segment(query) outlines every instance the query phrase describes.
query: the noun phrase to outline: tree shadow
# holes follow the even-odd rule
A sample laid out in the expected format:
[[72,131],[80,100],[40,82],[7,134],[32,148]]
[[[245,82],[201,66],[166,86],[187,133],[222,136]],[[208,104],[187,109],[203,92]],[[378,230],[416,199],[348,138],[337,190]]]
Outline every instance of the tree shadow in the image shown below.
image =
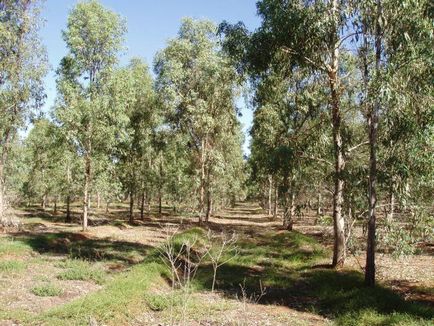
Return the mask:
[[22,232],[10,234],[15,241],[19,241],[28,245],[35,251],[41,254],[62,254],[67,255],[71,258],[77,258],[92,261],[115,261],[130,264],[136,264],[143,261],[152,247],[138,243],[123,241],[116,241],[108,239],[98,239],[89,237],[84,234],[71,232],[49,233],[41,233]]
[[[429,321],[434,317],[434,309],[429,305],[411,301],[407,301],[397,293],[388,288],[381,286],[373,288],[367,288],[364,284],[363,275],[356,271],[339,271],[331,269],[329,265],[317,265],[318,258],[325,254],[310,248],[305,237],[297,236],[292,237],[287,235],[270,237],[265,235],[258,234],[254,241],[246,241],[238,243],[240,255],[229,263],[221,267],[217,273],[217,289],[222,292],[224,296],[232,298],[245,296],[260,304],[267,304],[283,305],[299,311],[314,312],[328,318],[342,320],[342,318],[360,318],[366,313],[375,314],[386,321],[398,315],[413,319]],[[196,279],[197,287],[210,290],[212,282],[212,265],[205,265],[198,273]],[[347,319],[340,324],[349,323]]]

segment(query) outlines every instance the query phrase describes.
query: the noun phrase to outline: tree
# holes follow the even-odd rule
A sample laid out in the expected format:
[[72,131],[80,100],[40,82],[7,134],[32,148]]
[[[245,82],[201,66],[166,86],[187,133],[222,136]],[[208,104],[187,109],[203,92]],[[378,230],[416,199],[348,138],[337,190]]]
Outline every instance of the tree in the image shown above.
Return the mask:
[[42,46],[38,34],[38,27],[40,22],[38,1],[26,0],[15,1],[11,0],[5,0],[0,3],[0,105],[1,109],[0,120],[0,220],[3,220],[7,203],[5,186],[6,182],[5,167],[7,163],[11,145],[14,141],[19,128],[23,127],[31,112],[40,107],[44,100],[43,84],[42,80],[47,70],[45,50]]
[[124,186],[129,193],[130,201],[130,223],[134,218],[133,213],[134,201],[135,195],[140,194],[142,203],[141,214],[143,219],[143,207],[146,194],[146,189],[152,181],[149,175],[149,162],[151,162],[155,153],[155,137],[156,129],[161,122],[161,116],[154,91],[154,84],[149,72],[148,67],[141,59],[136,58],[130,61],[129,66],[119,71],[120,76],[118,80],[114,85],[113,93],[123,93],[124,97],[120,100],[125,103],[126,114],[128,118],[128,124],[126,127],[126,135],[118,146],[118,156],[120,160],[120,166]]
[[226,49],[237,59],[241,62],[240,69],[257,80],[276,62],[286,62],[286,66],[299,65],[305,67],[315,73],[323,75],[328,80],[330,113],[333,128],[332,132],[334,149],[334,180],[333,203],[334,237],[334,243],[333,266],[340,266],[344,264],[346,251],[345,226],[345,219],[343,214],[345,173],[345,159],[346,145],[342,136],[344,124],[341,108],[341,95],[345,85],[342,81],[342,63],[341,58],[347,51],[348,39],[355,36],[351,27],[353,11],[350,2],[341,2],[336,0],[307,2],[303,1],[264,0],[257,3],[259,15],[262,19],[262,25],[253,33],[249,33],[242,23],[232,26],[226,23],[221,23],[220,30],[227,35]]
[[113,105],[120,102],[110,98],[109,83],[113,67],[117,61],[117,55],[122,48],[123,36],[125,32],[125,22],[116,14],[106,9],[96,0],[79,2],[69,15],[67,29],[62,33],[70,53],[62,60],[59,71],[58,86],[60,96],[56,117],[61,127],[67,130],[68,138],[76,147],[77,153],[83,157],[84,166],[83,201],[83,230],[86,230],[88,222],[88,208],[92,179],[92,158],[99,152],[109,151],[116,142],[120,124],[125,124],[126,120],[123,109]]
[[[377,158],[378,146],[378,125],[385,121],[385,131],[380,137],[390,149],[379,153],[399,153],[399,148],[403,145],[412,153],[419,152],[413,161],[404,163],[406,155],[389,155],[389,164],[381,166],[380,176],[386,176],[386,187],[390,200],[388,223],[393,215],[396,188],[398,179],[408,180],[422,172],[421,175],[430,175],[428,171],[419,168],[432,164],[424,153],[430,145],[425,138],[430,132],[424,134],[421,130],[429,130],[433,123],[432,116],[432,107],[428,104],[432,99],[432,85],[425,82],[430,79],[419,78],[432,71],[432,29],[430,25],[431,18],[427,12],[428,1],[406,2],[376,0],[367,2],[360,6],[360,13],[364,43],[361,53],[363,57],[364,95],[364,102],[366,106],[370,153],[368,193],[368,229],[365,283],[370,286],[375,286],[376,209],[378,185]],[[373,51],[374,65],[369,63],[369,53]],[[406,165],[406,169],[396,173],[399,168]],[[426,150],[421,150],[420,144]],[[402,140],[406,144],[400,144]]]
[[[233,68],[228,59],[221,50],[216,35],[217,28],[210,21],[195,21],[191,19],[185,19],[182,23],[178,37],[170,41],[167,47],[157,55],[155,62],[155,71],[157,75],[157,88],[163,100],[163,106],[168,109],[168,120],[172,129],[188,135],[188,146],[192,153],[191,161],[197,173],[198,203],[199,222],[202,222],[205,209],[205,202],[209,188],[206,175],[211,176],[210,161],[212,151],[216,150],[218,141],[237,125],[235,103],[236,95],[237,77]],[[237,151],[241,154],[241,146]]]

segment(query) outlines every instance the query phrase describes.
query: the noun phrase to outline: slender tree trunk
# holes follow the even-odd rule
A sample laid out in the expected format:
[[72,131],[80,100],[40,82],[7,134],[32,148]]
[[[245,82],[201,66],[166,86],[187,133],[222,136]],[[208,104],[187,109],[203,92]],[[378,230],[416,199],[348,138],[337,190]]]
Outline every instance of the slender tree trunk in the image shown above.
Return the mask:
[[53,214],[56,215],[57,215],[57,201],[58,199],[57,194],[54,198],[54,203]]
[[129,213],[129,223],[134,223],[134,193],[132,189],[130,191],[129,198],[130,196]]
[[321,216],[322,214],[322,197],[320,192],[318,192],[317,201],[317,216]]
[[100,209],[101,203],[101,196],[99,190],[97,193],[97,209]]
[[395,199],[394,189],[392,187],[389,197],[389,210],[387,214],[387,222],[389,223],[393,222],[394,217]]
[[4,138],[0,140],[3,143],[1,152],[0,161],[0,222],[5,218],[7,207],[6,191],[5,172],[5,167],[8,157],[10,140],[12,136],[11,135],[11,128],[9,128],[5,131]]
[[273,184],[272,179],[272,175],[269,175],[268,178],[269,183],[268,188],[268,216],[272,216],[272,190]]
[[205,191],[205,140],[202,140],[201,144],[200,163],[200,180],[199,201],[199,224],[203,224],[202,223],[204,209]]
[[151,211],[151,193],[150,195],[148,191],[146,193],[146,199],[147,213],[148,217],[150,217]]
[[274,199],[273,214],[273,218],[276,219],[277,219],[278,211],[278,187],[276,182],[274,189]]
[[91,177],[91,164],[90,153],[87,153],[85,157],[85,178],[83,196],[83,214],[82,227],[83,231],[86,231],[88,226],[88,215],[89,203],[88,205],[89,197],[89,192]]
[[292,231],[293,229],[293,220],[295,213],[295,195],[293,191],[288,191],[285,195],[286,199],[285,197],[284,217],[284,228],[288,230],[288,231]]
[[46,192],[43,196],[41,205],[43,210],[45,210],[47,205],[47,195]]
[[5,196],[5,188],[4,175],[4,171],[3,156],[0,161],[0,222],[4,218],[6,209]]
[[[365,284],[369,286],[375,286],[375,275],[376,271],[375,262],[375,248],[376,226],[376,203],[377,199],[376,192],[377,168],[376,166],[377,162],[376,152],[377,148],[378,113],[380,109],[379,95],[375,93],[375,102],[368,114],[369,139],[370,155],[368,192],[369,198],[368,197],[369,212],[367,246],[365,276]],[[381,46],[382,46],[381,37],[381,28],[380,24],[381,10],[381,0],[377,0],[377,13],[375,37],[376,76],[377,82],[380,74]]]
[[70,208],[71,197],[69,194],[66,198],[66,217],[65,222],[68,223],[72,223],[71,213]]
[[105,212],[108,213],[109,213],[109,206],[110,202],[108,200],[106,203],[106,208]]
[[207,205],[206,218],[206,222],[208,222],[210,217],[211,217],[212,211],[212,200],[211,193],[208,189],[207,196]]
[[143,191],[141,196],[140,211],[140,217],[143,222],[144,219],[144,214],[145,198],[145,192]]
[[343,142],[341,134],[341,117],[340,106],[339,83],[338,74],[339,60],[338,33],[337,29],[338,25],[337,21],[338,17],[338,0],[332,0],[332,12],[336,26],[336,30],[332,44],[331,62],[331,66],[328,73],[331,95],[333,134],[334,151],[335,161],[334,185],[333,202],[334,241],[334,248],[332,265],[335,267],[343,266],[345,261],[346,249],[345,233],[344,232],[345,222],[342,209],[343,205],[344,177],[345,162],[344,153]]

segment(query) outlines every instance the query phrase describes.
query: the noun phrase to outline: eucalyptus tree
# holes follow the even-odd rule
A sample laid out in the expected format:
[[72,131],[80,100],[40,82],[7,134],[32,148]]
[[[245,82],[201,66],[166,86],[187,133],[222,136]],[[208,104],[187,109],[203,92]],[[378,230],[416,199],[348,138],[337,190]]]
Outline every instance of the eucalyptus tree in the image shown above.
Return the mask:
[[[361,54],[363,60],[364,92],[364,102],[366,109],[370,149],[369,172],[368,231],[365,282],[372,287],[375,283],[376,209],[377,203],[377,178],[378,126],[385,126],[379,137],[387,147],[380,149],[380,158],[387,159],[389,163],[380,165],[380,176],[385,177],[390,198],[389,218],[393,215],[394,197],[399,179],[409,181],[421,171],[421,175],[430,175],[429,168],[432,164],[432,157],[426,155],[426,149],[430,147],[429,137],[432,137],[433,116],[432,101],[432,84],[430,80],[433,65],[432,34],[432,16],[428,13],[429,1],[409,1],[378,0],[365,2],[359,5],[359,12],[362,28],[360,32],[364,38]],[[417,154],[408,161],[407,153]],[[370,61],[369,53],[375,58]]]
[[134,58],[127,67],[119,69],[117,76],[114,80],[112,92],[115,98],[116,94],[123,94],[117,97],[117,101],[121,101],[118,106],[124,105],[125,109],[125,113],[128,121],[124,132],[124,136],[121,140],[117,148],[117,158],[118,158],[124,186],[129,193],[130,201],[130,221],[133,222],[134,199],[139,192],[143,203],[145,195],[146,184],[150,182],[149,177],[149,167],[152,162],[154,154],[154,142],[156,129],[161,120],[154,90],[154,84],[147,65],[139,58]]
[[30,113],[41,106],[44,98],[43,83],[43,78],[47,70],[45,50],[41,44],[38,34],[38,30],[41,22],[39,14],[39,1],[27,0],[18,1],[12,0],[5,0],[0,2],[0,106],[1,110],[0,119],[0,220],[3,220],[6,205],[5,188],[6,183],[5,166],[7,162],[11,144],[16,142],[17,130],[23,126]]
[[334,153],[334,178],[333,201],[334,243],[333,266],[340,266],[344,264],[346,252],[345,225],[345,219],[343,209],[344,202],[346,154],[349,147],[343,134],[346,122],[342,107],[342,95],[346,90],[346,73],[344,57],[351,54],[354,50],[351,42],[357,38],[357,34],[354,30],[354,3],[350,1],[344,1],[332,0],[328,1],[272,0],[261,0],[257,5],[259,15],[262,19],[262,25],[251,34],[241,22],[235,25],[221,24],[220,31],[226,34],[226,43],[225,47],[240,64],[238,66],[241,72],[246,73],[256,80],[260,79],[276,62],[285,63],[287,67],[298,65],[310,70],[313,74],[319,74],[327,80],[328,98],[330,117],[333,126],[332,130]]
[[296,200],[310,183],[309,175],[313,173],[311,166],[315,165],[315,170],[319,170],[317,166],[331,164],[328,160],[321,157],[321,148],[327,148],[322,141],[323,130],[328,121],[325,111],[323,86],[325,80],[319,75],[312,75],[306,70],[295,67],[288,71],[284,69],[277,69],[268,73],[257,86],[255,99],[257,108],[254,117],[254,124],[252,130],[252,160],[257,174],[272,175],[278,189],[278,197],[282,198],[284,227],[291,231],[295,214]]
[[[83,173],[84,177],[83,190],[83,229],[87,229],[88,217],[88,204],[92,178],[92,158],[99,152],[109,152],[118,139],[119,130],[126,122],[124,109],[111,104],[120,102],[113,99],[109,87],[113,68],[117,61],[118,54],[122,49],[122,44],[125,31],[125,22],[116,14],[105,8],[97,0],[91,0],[78,3],[69,14],[67,29],[62,33],[69,52],[66,57],[62,60],[59,72],[58,84],[59,96],[57,108],[55,115],[60,126],[66,130],[67,137],[76,147],[77,153],[83,157]],[[115,94],[119,97],[124,94]]]
[[188,135],[188,145],[194,154],[192,160],[197,173],[198,203],[199,221],[202,222],[205,205],[207,182],[207,172],[210,162],[210,153],[215,148],[215,144],[228,130],[235,123],[236,117],[235,101],[237,96],[236,87],[237,76],[228,59],[221,50],[216,34],[217,30],[216,26],[208,21],[197,21],[190,19],[184,19],[177,38],[169,41],[168,46],[155,57],[155,71],[157,75],[157,88],[163,97],[163,104],[168,110],[168,122],[172,129]]

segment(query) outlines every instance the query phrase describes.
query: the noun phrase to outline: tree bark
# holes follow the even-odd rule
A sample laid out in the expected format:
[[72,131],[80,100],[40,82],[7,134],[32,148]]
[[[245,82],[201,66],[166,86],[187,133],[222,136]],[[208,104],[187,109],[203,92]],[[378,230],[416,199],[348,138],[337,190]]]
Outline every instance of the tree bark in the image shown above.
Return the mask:
[[274,201],[273,214],[273,218],[276,219],[277,219],[278,211],[278,189],[277,184],[275,184],[274,191]]
[[200,164],[200,180],[199,201],[199,224],[202,224],[203,220],[204,203],[205,191],[205,140],[202,140],[201,143]]
[[343,202],[344,180],[343,174],[345,167],[345,163],[343,143],[341,132],[341,119],[340,105],[339,84],[338,73],[339,61],[338,32],[338,0],[332,0],[332,13],[334,17],[336,28],[334,39],[332,43],[331,63],[330,68],[328,73],[331,96],[333,136],[335,163],[334,183],[333,206],[334,238],[334,248],[332,266],[339,267],[344,265],[346,252],[346,244],[344,231],[345,223],[344,217],[342,212]]
[[[375,253],[376,221],[376,205],[377,199],[376,192],[377,170],[377,156],[376,158],[377,142],[378,114],[380,107],[379,95],[375,93],[375,102],[373,106],[370,106],[370,110],[368,114],[369,140],[370,155],[368,193],[369,218],[368,223],[367,250],[366,256],[365,279],[365,284],[368,286],[375,286],[375,275],[376,271],[375,262]],[[381,46],[381,28],[380,24],[381,10],[381,0],[377,0],[376,5],[377,12],[375,34],[375,51],[376,65],[375,63],[376,76],[377,82],[380,74]]]
[[3,153],[0,162],[0,221],[4,218],[5,214],[6,207],[5,198],[5,187],[4,172]]
[[101,196],[99,190],[97,193],[97,209],[100,209],[101,203]]
[[322,214],[322,197],[320,192],[318,192],[317,203],[317,216],[321,216]]
[[269,175],[268,178],[269,183],[268,188],[268,215],[269,217],[272,216],[272,190],[273,184],[272,179],[272,175]]
[[44,194],[42,200],[41,206],[43,210],[45,210],[47,205],[47,194]]
[[129,223],[134,223],[134,193],[132,189],[130,191],[129,198],[130,196],[129,213]]
[[393,222],[395,209],[395,196],[394,191],[392,188],[390,193],[389,200],[389,210],[387,214],[387,222],[389,223]]
[[89,197],[89,192],[91,177],[91,163],[90,154],[86,152],[85,161],[85,178],[83,196],[83,211],[82,230],[86,232],[88,225],[88,213],[89,203],[88,205]]
[[206,219],[205,217],[206,222],[208,222],[210,217],[211,217],[212,211],[212,200],[211,193],[208,189],[207,196],[207,204]]
[[141,196],[140,211],[140,217],[143,222],[144,219],[144,214],[145,198],[145,192],[143,191]]
[[293,231],[293,220],[295,213],[295,194],[292,190],[287,192],[285,195],[284,219],[284,228],[289,231]]
[[72,221],[70,207],[71,196],[69,194],[66,198],[66,215],[65,222],[68,223],[72,223]]
[[53,214],[56,215],[57,215],[57,201],[58,199],[57,194],[54,198],[54,203]]

